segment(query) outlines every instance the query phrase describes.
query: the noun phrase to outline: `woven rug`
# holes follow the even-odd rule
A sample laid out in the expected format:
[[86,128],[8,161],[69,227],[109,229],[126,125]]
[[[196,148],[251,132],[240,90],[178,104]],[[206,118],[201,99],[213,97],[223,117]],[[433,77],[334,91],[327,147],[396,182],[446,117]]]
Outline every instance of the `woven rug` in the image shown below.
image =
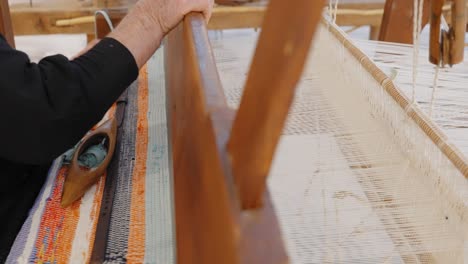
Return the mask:
[[158,51],[145,68],[141,70],[139,79],[119,98],[116,116],[119,121],[119,132],[115,155],[106,175],[85,194],[83,198],[67,208],[61,208],[60,201],[64,181],[67,171],[67,166],[62,164],[62,157],[56,160],[49,172],[48,178],[17,238],[8,257],[7,263],[163,263],[172,263],[174,256],[173,251],[172,208],[171,183],[168,166],[164,76],[153,76],[147,72],[162,74],[157,68],[163,68],[162,51]]

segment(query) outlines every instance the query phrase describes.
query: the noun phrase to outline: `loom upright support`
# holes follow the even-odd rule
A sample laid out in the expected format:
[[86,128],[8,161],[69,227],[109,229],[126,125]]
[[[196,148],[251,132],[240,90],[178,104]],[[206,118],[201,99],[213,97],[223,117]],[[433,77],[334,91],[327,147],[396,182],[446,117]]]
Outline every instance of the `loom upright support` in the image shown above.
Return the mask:
[[[413,44],[413,32],[414,14],[417,12],[414,9],[414,4],[413,0],[386,0],[379,36],[379,41],[396,42],[398,43]],[[421,29],[429,22],[429,13],[431,0],[423,0],[424,4]]]
[[431,11],[431,16],[430,49],[429,59],[431,63],[441,66],[458,64],[463,61],[465,44],[466,18],[466,0],[455,0],[450,3],[451,14],[450,25],[443,25],[446,23],[443,19],[443,7],[445,3],[445,0],[432,0]]
[[6,0],[0,0],[0,34],[2,34],[6,39],[10,46],[15,47],[14,36],[12,24],[10,14],[8,1]]
[[[235,112],[227,104],[209,41],[205,22],[201,14],[190,14],[168,35],[165,50],[165,66],[167,97],[169,138],[174,182],[175,218],[178,263],[228,264],[247,263],[287,263],[287,256],[268,190],[265,184],[271,161],[290,107],[296,84],[301,75],[313,35],[319,23],[324,1],[299,0],[293,5],[281,0],[272,0],[270,4],[251,71],[251,79],[247,82],[245,96],[234,122]],[[247,158],[258,159],[258,162],[243,163]],[[243,130],[248,130],[254,134],[245,134]],[[248,151],[247,147],[253,152],[243,157]]]
[[233,127],[228,149],[235,179],[240,194],[243,209],[259,208],[262,203],[262,198],[274,153],[292,103],[296,85],[301,76],[313,36],[321,17],[322,7],[325,1],[297,1],[292,5],[280,0],[271,2],[264,21],[261,34],[248,78],[245,86],[244,93]]

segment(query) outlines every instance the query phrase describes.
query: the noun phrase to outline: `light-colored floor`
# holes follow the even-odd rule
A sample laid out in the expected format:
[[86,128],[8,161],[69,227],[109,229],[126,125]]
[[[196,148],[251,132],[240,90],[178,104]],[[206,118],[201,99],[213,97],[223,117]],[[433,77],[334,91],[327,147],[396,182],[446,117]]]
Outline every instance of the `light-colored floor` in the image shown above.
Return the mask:
[[31,60],[35,62],[39,61],[43,57],[51,55],[60,54],[64,55],[70,58],[76,54],[86,46],[86,35],[79,34],[81,35],[55,35],[23,36],[19,36],[15,37],[17,49],[22,51],[26,53],[30,56]]

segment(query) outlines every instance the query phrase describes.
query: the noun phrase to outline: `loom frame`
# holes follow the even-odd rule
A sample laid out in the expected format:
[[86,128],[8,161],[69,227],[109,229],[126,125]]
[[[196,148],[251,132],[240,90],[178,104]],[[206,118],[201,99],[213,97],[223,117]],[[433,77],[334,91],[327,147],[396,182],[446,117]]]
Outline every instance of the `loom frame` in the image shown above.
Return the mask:
[[0,0],[0,33],[5,36],[6,39],[10,46],[15,47],[14,36],[12,24],[9,7],[8,0]]
[[[178,263],[217,263],[222,259],[224,263],[283,263],[287,261],[284,254],[277,254],[284,251],[281,240],[281,235],[268,191],[264,192],[264,207],[259,211],[256,203],[242,203],[244,193],[239,187],[238,175],[232,162],[233,156],[230,146],[235,121],[234,112],[227,108],[206,31],[200,18],[190,15],[171,34],[165,43],[166,83],[168,105],[169,135],[175,191],[175,203],[177,254]],[[424,133],[464,177],[468,179],[468,160],[457,148],[448,141],[448,137],[417,107],[403,93],[383,71],[336,28],[323,18],[322,22],[339,41],[362,65],[403,110],[406,114]],[[216,253],[208,249],[213,241],[222,242]],[[193,140],[187,135],[196,131],[204,131],[203,135]],[[213,232],[208,235],[198,232],[208,224]],[[226,229],[220,237],[214,229],[222,230],[221,226]],[[271,242],[258,248],[256,248],[261,241]],[[209,145],[210,150],[199,151],[201,147]],[[245,109],[254,110],[254,105],[249,105]],[[204,208],[200,209],[201,200],[205,202]],[[255,185],[254,180],[248,179],[249,184]],[[246,106],[241,103],[239,112]],[[211,178],[203,178],[203,172]],[[274,67],[266,71],[274,72]],[[193,81],[196,85],[187,85]],[[234,149],[240,143],[232,145]],[[214,222],[208,218],[217,218]],[[206,143],[200,144],[199,140]]]
[[[174,191],[177,263],[287,263],[288,259],[266,182],[272,159],[290,108],[296,85],[301,75],[312,39],[319,22],[324,1],[300,0],[293,6],[281,0],[272,0],[267,11],[261,37],[258,44],[240,108],[237,113],[228,108],[217,70],[203,17],[199,14],[190,14],[169,34],[164,45],[165,53],[165,63],[169,144]],[[271,78],[271,72],[278,73],[278,79]],[[279,28],[288,33],[275,35]],[[260,99],[264,102],[263,106],[254,106]],[[277,111],[270,111],[276,106]]]
[[[432,141],[443,154],[447,157],[466,179],[468,179],[468,159],[458,148],[449,142],[448,138],[436,124],[419,108],[414,106],[413,102],[397,87],[390,77],[389,77],[369,58],[336,28],[332,26],[328,26],[330,31],[356,59],[360,61],[365,69],[369,72],[378,83],[380,83],[385,90],[400,106],[406,113]],[[322,24],[329,25],[329,22],[322,18]]]

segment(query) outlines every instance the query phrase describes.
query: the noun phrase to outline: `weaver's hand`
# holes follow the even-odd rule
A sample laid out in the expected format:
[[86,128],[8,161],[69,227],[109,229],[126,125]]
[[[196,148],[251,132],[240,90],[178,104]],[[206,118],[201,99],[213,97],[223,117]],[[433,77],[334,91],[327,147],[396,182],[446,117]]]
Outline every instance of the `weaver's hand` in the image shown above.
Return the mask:
[[143,0],[145,5],[147,6],[147,10],[151,10],[151,12],[160,25],[163,33],[166,34],[182,20],[184,16],[190,12],[202,12],[208,22],[211,16],[211,11],[214,4],[214,0]]
[[140,0],[137,3],[114,31],[108,36],[117,40],[125,46],[132,54],[139,68],[141,68],[154,53],[159,46],[164,36],[183,19],[184,16],[190,12],[202,12],[208,22],[214,2],[213,0]]

